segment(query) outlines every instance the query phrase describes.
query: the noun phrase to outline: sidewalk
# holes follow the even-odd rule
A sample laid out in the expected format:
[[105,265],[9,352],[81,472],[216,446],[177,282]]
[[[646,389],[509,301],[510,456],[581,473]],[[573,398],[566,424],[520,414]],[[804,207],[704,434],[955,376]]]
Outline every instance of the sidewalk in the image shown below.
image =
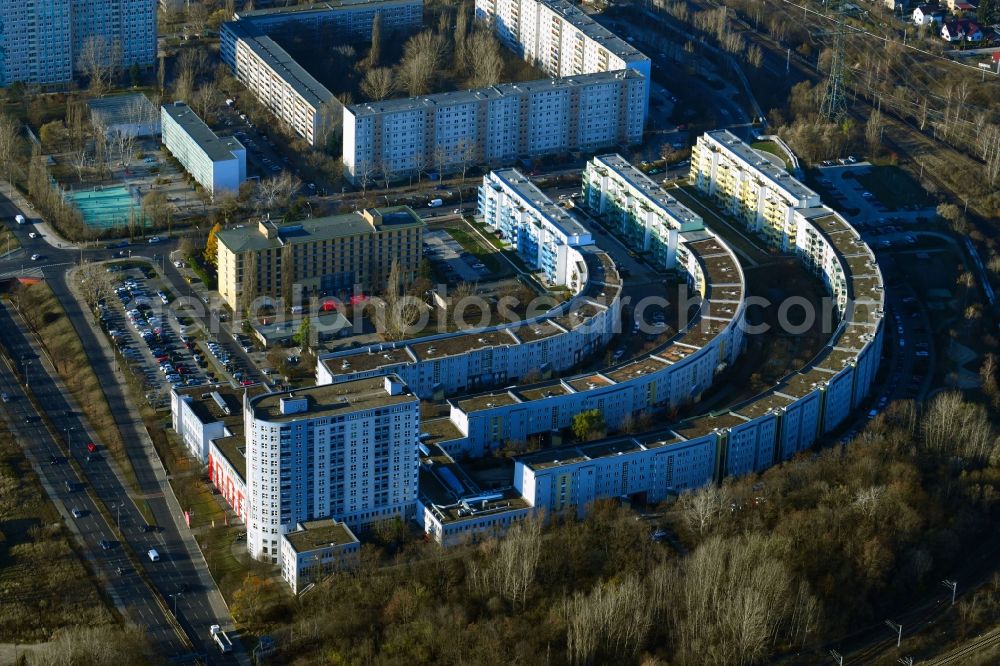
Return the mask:
[[13,185],[6,181],[0,180],[0,194],[8,198],[21,212],[29,222],[32,230],[36,231],[43,240],[51,246],[57,249],[80,249],[78,245],[65,240],[60,236],[37,214],[32,205]]

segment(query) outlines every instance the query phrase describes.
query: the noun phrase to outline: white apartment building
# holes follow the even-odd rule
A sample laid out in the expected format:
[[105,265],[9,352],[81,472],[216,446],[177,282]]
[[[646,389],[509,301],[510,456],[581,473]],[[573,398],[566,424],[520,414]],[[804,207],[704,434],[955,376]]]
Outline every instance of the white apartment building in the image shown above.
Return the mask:
[[13,0],[0,3],[0,88],[16,82],[41,85],[65,83],[81,70],[81,54],[90,42],[96,39],[100,54],[117,58],[122,67],[127,68],[134,64],[145,67],[153,64],[156,56],[156,0]]
[[648,252],[651,260],[656,266],[667,269],[675,268],[678,244],[682,234],[704,229],[702,218],[668,194],[658,185],[618,154],[594,156],[587,165],[582,178],[583,205],[590,213],[604,221],[623,236],[630,247],[639,252]]
[[604,148],[641,142],[647,106],[645,96],[646,78],[630,69],[620,71],[586,74],[557,79],[500,84],[493,87],[347,106],[343,112],[343,160],[347,176],[356,182],[371,182],[378,173],[398,177],[431,171],[452,173],[474,164],[505,165],[522,158]]
[[340,104],[333,95],[272,39],[254,27],[239,22],[223,24],[221,54],[224,62],[230,66],[236,78],[252,92],[264,106],[312,146],[322,145],[332,117],[340,111]]
[[483,21],[493,21],[495,31],[503,43],[516,53],[553,77],[562,77],[620,70],[628,68],[640,73],[646,82],[644,98],[648,103],[650,70],[650,59],[634,47],[593,20],[576,6],[566,0],[476,0],[476,19]]
[[295,530],[281,536],[281,576],[290,587],[293,594],[297,594],[311,583],[333,572],[353,568],[358,564],[361,543],[346,524],[331,519],[298,522]]
[[194,111],[184,103],[179,101],[161,107],[161,121],[162,143],[200,185],[214,195],[223,191],[238,192],[241,183],[246,179],[246,150],[235,137],[218,137]]
[[504,240],[512,245],[530,268],[540,271],[549,284],[566,286],[576,292],[581,284],[581,275],[586,276],[584,258],[573,248],[589,245],[593,242],[590,232],[572,217],[566,210],[549,199],[527,178],[515,169],[503,169],[490,172],[485,176],[478,192],[478,209],[485,223],[501,233]]
[[753,149],[728,130],[716,130],[700,135],[691,155],[691,180],[700,190],[713,197],[725,212],[741,221],[749,229],[761,235],[771,244],[785,251],[793,250],[796,237],[796,209],[821,206],[820,196],[791,176],[783,166],[776,165],[769,157]]
[[248,498],[247,545],[253,558],[281,564],[281,537],[301,522],[332,517],[356,530],[386,518],[413,518],[417,493],[417,444],[419,401],[396,376],[390,376],[301,389],[294,392],[272,393],[246,400],[244,407],[246,440],[246,465]]
[[651,504],[659,503],[670,494],[702,486],[714,479],[716,463],[716,444],[712,436],[687,439],[675,433],[665,433],[659,436],[615,439],[577,446],[553,449],[518,459],[515,464],[515,487],[534,509],[545,509],[547,513],[559,513],[571,508],[581,518],[591,503],[598,499],[627,497],[640,499]]
[[364,37],[370,35],[373,19],[378,14],[384,30],[389,31],[415,28],[421,25],[423,0],[342,0],[306,5],[235,13],[234,20],[223,25],[220,34],[220,56],[240,82],[248,88],[274,115],[287,124],[311,146],[323,145],[332,120],[341,112],[342,106],[333,94],[296,62],[270,35],[290,32],[311,34],[319,41],[342,37]]

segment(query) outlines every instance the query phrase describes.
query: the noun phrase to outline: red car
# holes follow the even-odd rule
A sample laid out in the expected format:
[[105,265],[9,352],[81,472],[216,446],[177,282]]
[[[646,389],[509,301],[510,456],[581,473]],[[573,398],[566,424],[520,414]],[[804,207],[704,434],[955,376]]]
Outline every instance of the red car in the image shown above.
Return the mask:
[[239,382],[243,386],[249,386],[253,384],[252,380],[245,379]]
[[95,453],[97,449],[97,446],[92,442],[88,442],[86,446],[88,453]]

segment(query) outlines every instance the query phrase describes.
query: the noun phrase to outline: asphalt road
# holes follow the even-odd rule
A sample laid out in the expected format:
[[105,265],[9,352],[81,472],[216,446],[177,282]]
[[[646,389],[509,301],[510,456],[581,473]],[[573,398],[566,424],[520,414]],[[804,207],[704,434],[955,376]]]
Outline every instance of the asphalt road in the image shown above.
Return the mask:
[[[199,653],[213,654],[216,661],[222,658],[208,634],[211,624],[232,627],[232,620],[176,504],[166,481],[161,470],[156,470],[142,445],[126,447],[140,490],[159,530],[148,533],[138,531],[145,521],[129,497],[126,486],[100,454],[87,464],[83,425],[52,378],[44,369],[38,357],[28,367],[32,389],[45,408],[57,432],[68,433],[71,444],[71,454],[84,468],[86,480],[106,506],[121,505],[121,521],[127,544],[139,557],[158,594],[172,609],[176,601],[178,620]],[[20,210],[5,198],[0,198],[0,216],[22,243],[22,249],[0,260],[0,274],[20,271],[30,252],[44,253],[44,260],[29,263],[39,270],[66,311],[105,393],[124,441],[137,444],[147,440],[142,423],[134,420],[128,408],[129,401],[115,377],[113,365],[102,351],[109,343],[93,330],[69,290],[66,272],[83,255],[92,260],[111,259],[113,252],[105,249],[81,250],[54,248],[42,240],[27,238],[34,225],[15,225],[11,219]],[[37,357],[41,352],[32,345],[17,322],[5,310],[0,316],[0,339],[12,358]],[[145,553],[151,548],[156,548],[162,557],[159,563],[151,563]],[[159,254],[168,254],[172,244],[165,242],[152,247]],[[245,654],[235,640],[239,661],[245,661]],[[138,590],[132,589],[125,603],[131,603]],[[164,643],[164,650],[176,655],[176,648]]]
[[[7,364],[0,362],[0,389],[10,397],[10,402],[3,405],[12,431],[36,470],[49,496],[82,545],[86,557],[112,599],[136,625],[142,628],[153,644],[168,654],[184,653],[187,648],[175,631],[149,587],[133,570],[133,566],[117,539],[113,525],[106,520],[86,490],[91,474],[96,478],[106,473],[106,462],[99,456],[94,457],[87,470],[87,480],[81,477],[64,456],[64,451],[55,440]],[[122,526],[128,530],[135,525],[136,513],[133,506],[124,506],[121,515]],[[9,316],[6,309],[0,309],[0,333],[7,339]],[[102,539],[116,543],[106,551],[99,545]],[[47,400],[42,384],[35,387],[41,400]],[[114,505],[120,502],[113,488],[104,488],[107,494],[115,497]],[[74,509],[82,513],[80,518],[73,518]]]

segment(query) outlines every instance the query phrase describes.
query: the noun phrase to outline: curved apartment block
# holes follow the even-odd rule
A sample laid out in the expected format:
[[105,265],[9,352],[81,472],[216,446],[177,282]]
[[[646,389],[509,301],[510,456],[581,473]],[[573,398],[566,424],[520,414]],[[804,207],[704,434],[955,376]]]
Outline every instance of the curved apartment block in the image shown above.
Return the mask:
[[[573,510],[582,515],[590,503],[601,498],[627,497],[650,502],[730,476],[759,472],[811,446],[818,438],[835,430],[864,400],[874,380],[881,357],[884,297],[882,278],[872,251],[843,217],[823,206],[797,181],[775,171],[769,163],[730,134],[723,137],[729,153],[746,157],[713,172],[720,178],[733,178],[733,170],[744,169],[742,194],[747,200],[740,210],[755,211],[787,205],[783,225],[761,225],[757,214],[741,216],[747,226],[778,247],[792,250],[826,284],[840,321],[826,346],[806,367],[789,375],[771,389],[744,403],[646,434],[550,449],[516,459],[513,488],[485,494],[470,478],[456,476],[453,463],[428,454],[422,458],[421,495],[416,509],[426,531],[441,543],[450,544],[503,532],[510,523],[538,510],[553,512]],[[522,387],[452,401],[450,423],[459,424],[460,436],[440,443],[445,454],[482,454],[480,446],[500,438],[516,438],[543,430],[545,415],[551,415],[553,429],[569,425],[563,411],[600,408],[611,426],[660,397],[661,377],[679,373],[667,385],[683,392],[686,378],[696,381],[706,369],[697,358],[723,358],[725,344],[734,344],[732,327],[724,325],[706,334],[700,351],[689,355],[687,364],[656,368],[661,353],[581,378],[572,378],[542,387]],[[742,309],[742,278],[738,287],[719,279],[719,265],[713,275],[704,270],[707,303],[727,292],[730,305],[738,292]],[[719,186],[701,165],[716,158],[700,153],[709,142],[700,140],[692,161],[692,179],[707,193]],[[633,207],[627,200],[614,202],[614,211]],[[698,243],[680,244],[689,257]],[[676,341],[678,349],[687,343],[683,333]],[[602,169],[609,161],[596,158]],[[436,422],[421,423],[425,431]]]
[[[763,229],[753,229],[778,246],[788,248],[827,285],[837,318],[832,336],[817,356],[766,391],[739,404],[637,435],[551,448],[517,457],[507,487],[481,487],[455,460],[480,457],[499,445],[551,433],[553,443],[581,410],[599,409],[609,427],[616,429],[641,412],[695,403],[743,349],[746,294],[741,264],[724,242],[706,228],[678,230],[673,264],[699,299],[692,320],[670,339],[642,356],[596,370],[563,376],[606,346],[621,324],[623,283],[610,257],[592,244],[515,171],[484,179],[481,201],[491,201],[493,217],[515,238],[523,225],[547,228],[545,242],[562,243],[570,264],[563,277],[576,291],[571,299],[532,319],[323,356],[317,366],[317,386],[292,393],[246,394],[240,418],[236,398],[191,389],[174,393],[174,425],[192,451],[208,458],[213,481],[237,502],[248,525],[248,546],[256,558],[280,562],[299,523],[333,517],[355,531],[389,516],[413,516],[433,538],[447,545],[501,533],[514,522],[537,512],[584,511],[596,499],[622,497],[651,502],[730,476],[759,472],[802,451],[836,429],[862,404],[876,376],[882,349],[884,299],[882,277],[872,252],[842,216],[811,199],[787,212],[781,239]],[[645,182],[632,183],[628,164],[600,158],[606,184],[601,191],[623,224],[671,227],[656,210],[635,217],[649,193]],[[739,168],[748,198],[766,180],[755,152],[745,152],[725,137],[733,153],[748,157],[716,171],[722,177]],[[421,399],[447,400],[448,416],[419,420]],[[707,156],[700,141],[691,170],[696,175]],[[700,188],[709,192],[712,178],[694,178]],[[695,222],[682,210],[676,213],[687,225]],[[629,241],[636,245],[648,236],[634,233]],[[504,218],[504,209],[520,212]]]

